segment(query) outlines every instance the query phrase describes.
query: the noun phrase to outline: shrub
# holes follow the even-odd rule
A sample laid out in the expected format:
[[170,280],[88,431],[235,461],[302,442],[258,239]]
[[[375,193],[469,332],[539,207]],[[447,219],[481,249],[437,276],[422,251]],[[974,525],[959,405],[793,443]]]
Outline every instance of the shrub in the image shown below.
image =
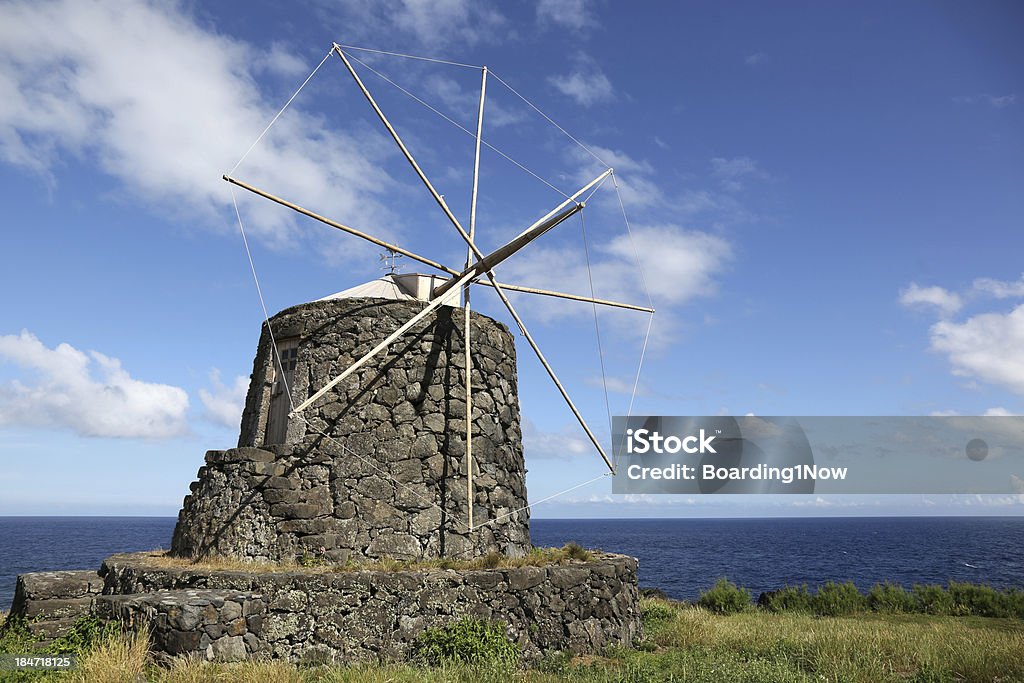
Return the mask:
[[591,553],[575,542],[571,542],[564,545],[562,549],[569,558],[572,559],[582,561],[589,561],[591,558]]
[[1005,597],[1009,611],[1018,618],[1024,619],[1024,590],[1013,588],[1005,592]]
[[955,612],[959,614],[970,614],[988,617],[1010,617],[1009,600],[1002,594],[989,586],[949,581],[948,592],[954,606]]
[[419,661],[432,667],[452,663],[487,664],[513,668],[519,663],[519,651],[516,645],[509,640],[503,623],[465,617],[444,627],[427,629],[419,636],[414,647],[414,656]]
[[809,593],[806,582],[800,588],[788,586],[778,590],[761,593],[758,599],[758,606],[772,612],[792,611],[803,612],[813,612],[813,596]]
[[865,610],[867,606],[867,601],[852,582],[847,582],[840,584],[829,581],[819,588],[813,600],[814,613],[824,616],[841,616]]
[[918,601],[913,594],[906,592],[900,585],[887,582],[883,584],[875,584],[867,595],[867,602],[870,609],[877,612],[892,613],[910,613],[918,611]]
[[25,619],[7,616],[0,626],[0,654],[16,654],[34,652],[40,648],[38,637],[30,632]]
[[741,612],[751,608],[751,592],[747,589],[738,586],[722,576],[710,590],[701,593],[697,604],[706,609],[721,614],[728,614]]
[[928,614],[937,615],[951,615],[955,613],[955,606],[951,597],[943,587],[936,585],[923,585],[915,584],[912,589],[913,594],[918,603],[918,609]]
[[93,615],[88,615],[79,618],[68,630],[52,641],[48,649],[55,654],[73,654],[80,657],[98,645],[118,635],[121,631],[116,623],[104,621]]
[[676,609],[666,602],[661,600],[651,599],[642,599],[640,605],[642,621],[646,625],[651,625],[660,622],[671,620],[676,615]]

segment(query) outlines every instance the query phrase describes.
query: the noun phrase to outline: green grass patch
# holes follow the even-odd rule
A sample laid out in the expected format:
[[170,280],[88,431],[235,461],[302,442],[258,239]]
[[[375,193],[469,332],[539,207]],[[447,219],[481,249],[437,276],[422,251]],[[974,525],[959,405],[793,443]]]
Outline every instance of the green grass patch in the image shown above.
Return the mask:
[[520,654],[518,648],[509,638],[504,623],[466,617],[443,627],[427,629],[417,639],[414,650],[416,660],[429,666],[438,666],[456,664],[481,665],[512,669],[518,665]]

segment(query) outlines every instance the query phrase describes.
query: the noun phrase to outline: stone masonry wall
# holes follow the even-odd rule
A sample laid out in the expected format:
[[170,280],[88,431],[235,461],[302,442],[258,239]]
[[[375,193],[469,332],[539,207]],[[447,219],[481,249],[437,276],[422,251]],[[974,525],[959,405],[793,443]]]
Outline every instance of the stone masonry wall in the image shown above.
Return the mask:
[[97,598],[103,590],[104,581],[95,570],[79,571],[53,571],[22,574],[18,576],[9,615],[11,619],[23,620],[31,632],[44,639],[53,638],[73,624],[78,618],[90,614]]
[[418,635],[428,628],[442,626],[466,615],[504,622],[511,637],[529,660],[547,652],[598,653],[609,645],[629,647],[641,632],[635,558],[603,553],[589,561],[550,566],[469,570],[310,572],[200,572],[188,569],[157,569],[146,566],[144,555],[115,555],[105,561],[100,573],[105,577],[105,594],[96,603],[100,615],[137,625],[146,622],[154,633],[153,648],[167,654],[195,654],[209,659],[230,660],[260,655],[297,661],[401,660],[408,656]]
[[[514,557],[529,551],[528,513],[526,497],[513,338],[502,324],[476,313],[472,314],[474,509],[475,524],[498,520],[469,533],[465,462],[465,375],[461,310],[443,306],[353,375],[288,424],[284,444],[265,443],[276,371],[270,332],[264,324],[242,421],[239,448],[209,453],[181,510],[171,549],[179,556],[227,555],[262,560],[287,560],[306,552],[343,562],[349,556],[380,558],[468,557],[495,550]],[[291,389],[295,405],[307,398],[423,308],[420,302],[357,298],[308,303],[285,310],[269,320],[276,341],[297,340],[297,357]]]

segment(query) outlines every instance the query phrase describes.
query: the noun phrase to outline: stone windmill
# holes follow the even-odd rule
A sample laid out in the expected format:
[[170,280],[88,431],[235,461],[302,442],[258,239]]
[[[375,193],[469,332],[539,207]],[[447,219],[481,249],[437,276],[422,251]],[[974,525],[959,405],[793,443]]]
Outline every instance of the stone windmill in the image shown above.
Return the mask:
[[480,150],[488,70],[483,66],[476,133],[471,206],[467,231],[434,187],[358,75],[341,45],[334,44],[324,61],[336,54],[431,196],[468,247],[465,266],[453,268],[323,216],[225,174],[227,182],[332,227],[430,267],[439,274],[392,274],[320,300],[286,309],[265,321],[246,402],[238,449],[209,452],[179,516],[171,551],[182,556],[228,555],[277,561],[309,553],[338,561],[353,557],[419,558],[437,556],[465,557],[492,551],[521,556],[530,546],[513,338],[506,326],[470,309],[470,285],[492,287],[610,471],[612,463],[507,296],[509,290],[654,313],[646,307],[497,282],[493,268],[584,208],[583,197],[612,175],[612,168],[604,171],[500,248],[484,255],[475,242]]

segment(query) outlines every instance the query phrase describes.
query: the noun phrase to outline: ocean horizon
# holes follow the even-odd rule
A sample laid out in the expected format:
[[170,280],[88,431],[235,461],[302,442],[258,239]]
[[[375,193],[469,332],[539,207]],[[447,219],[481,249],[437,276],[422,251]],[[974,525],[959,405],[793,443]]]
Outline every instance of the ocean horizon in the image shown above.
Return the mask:
[[[851,581],[862,590],[886,581],[903,585],[965,581],[1001,588],[1024,587],[1024,517],[851,517],[531,519],[531,539],[537,546],[561,546],[568,542],[638,557],[640,586],[659,588],[672,598],[693,601],[723,575],[756,594],[788,585],[818,586],[828,581]],[[67,569],[98,569],[103,559],[114,553],[168,548],[176,517],[97,516],[0,516],[0,612],[9,610],[18,573]]]

